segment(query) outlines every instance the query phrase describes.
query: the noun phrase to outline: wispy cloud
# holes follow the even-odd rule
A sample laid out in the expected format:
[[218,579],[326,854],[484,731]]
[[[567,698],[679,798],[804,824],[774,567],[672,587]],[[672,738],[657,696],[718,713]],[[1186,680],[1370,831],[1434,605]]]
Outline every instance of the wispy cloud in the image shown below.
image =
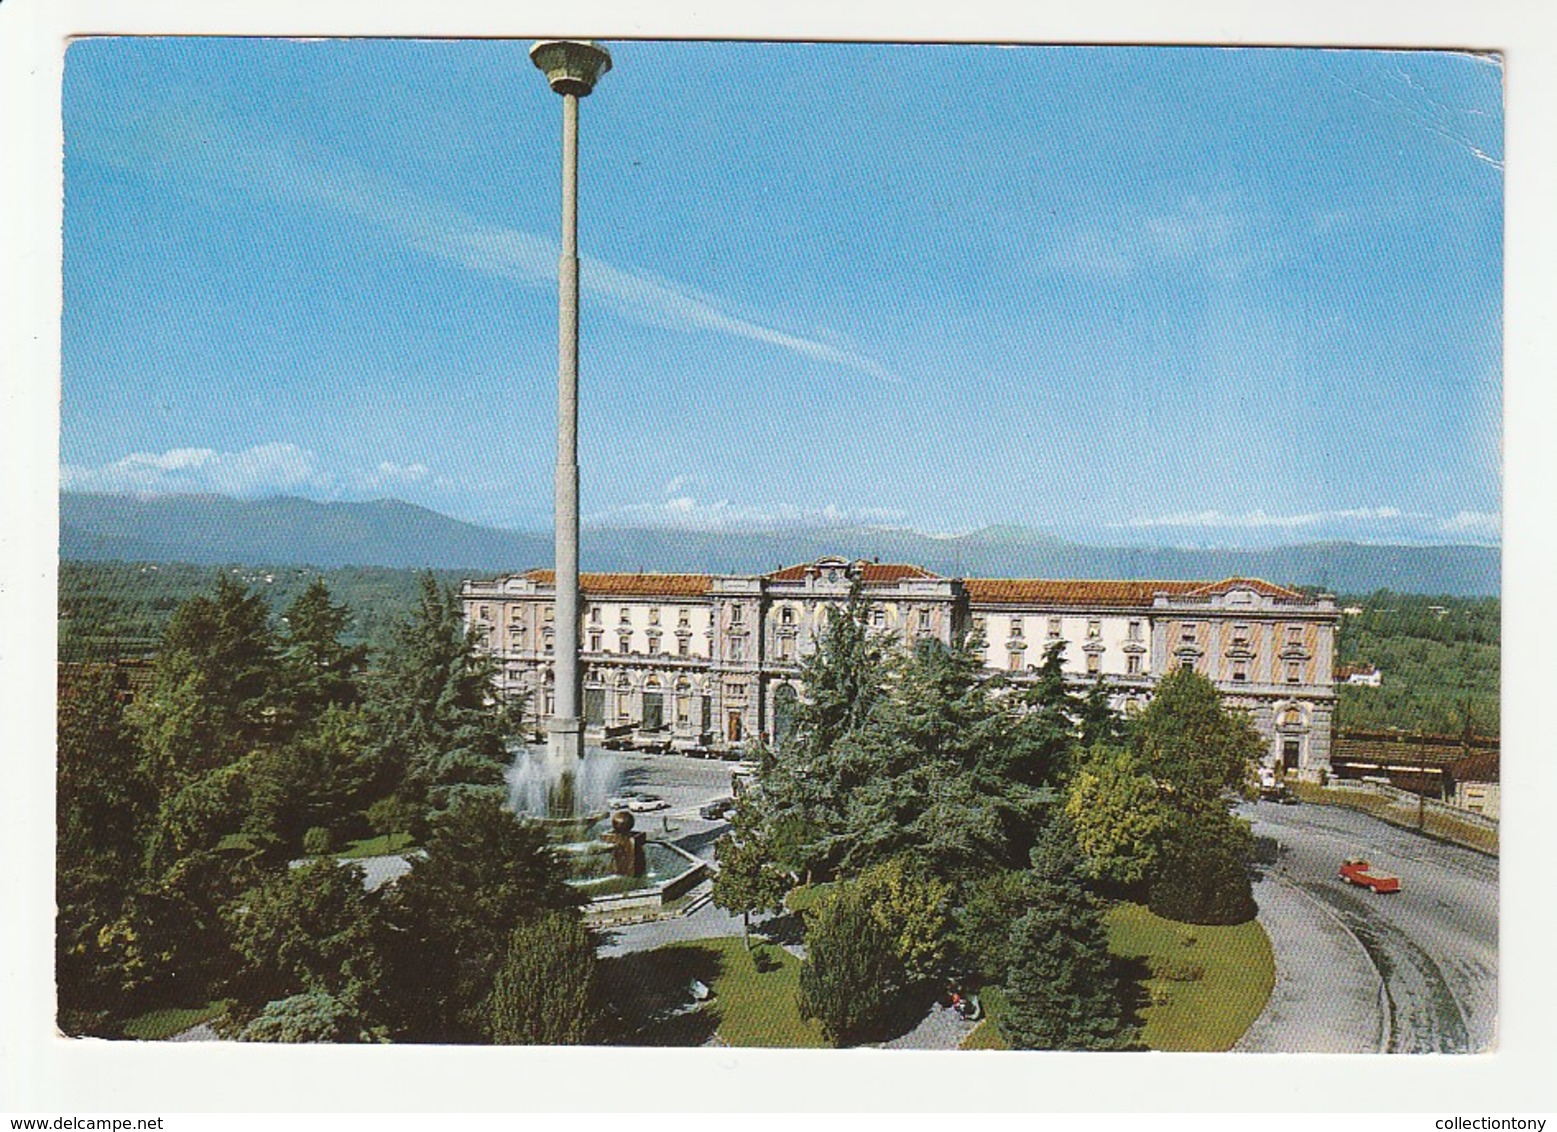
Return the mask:
[[333,487],[339,478],[322,467],[314,453],[289,443],[270,443],[235,452],[220,452],[207,448],[175,448],[162,453],[132,453],[116,461],[96,467],[65,465],[61,468],[61,486],[68,490],[120,493],[172,494],[177,493],[216,493],[237,496],[252,496],[292,490],[324,491]]
[[657,503],[631,504],[603,510],[584,517],[588,525],[599,527],[648,527],[711,532],[729,531],[756,532],[821,527],[858,526],[905,526],[907,519],[906,511],[884,508],[843,508],[830,503],[819,507],[804,507],[786,504],[767,506],[744,505],[725,498],[706,503],[689,495],[673,495]]
[[159,453],[137,452],[99,466],[64,465],[61,469],[61,485],[65,490],[123,494],[163,495],[189,493],[210,493],[249,498],[286,492],[326,499],[400,489],[414,485],[456,486],[421,462],[401,464],[385,460],[372,467],[329,467],[315,452],[291,443],[275,442],[231,452],[195,447],[175,448]]
[[1497,513],[1462,511],[1444,522],[1439,529],[1444,533],[1493,540],[1499,539],[1501,534],[1501,515]]
[[1428,516],[1404,512],[1392,507],[1355,508],[1284,515],[1274,515],[1258,509],[1239,515],[1228,514],[1218,510],[1177,513],[1159,517],[1137,518],[1117,525],[1137,529],[1164,528],[1236,529],[1300,529],[1335,523],[1419,521]]
[[[555,285],[558,244],[549,238],[481,220],[451,205],[423,197],[403,184],[334,153],[257,125],[238,121],[206,102],[138,110],[122,109],[118,120],[103,123],[88,143],[88,156],[142,175],[197,175],[229,181],[261,195],[329,208],[383,228],[419,253],[526,286]],[[750,340],[889,383],[900,378],[867,354],[734,315],[711,296],[664,277],[583,256],[580,285],[586,294],[635,322],[689,332],[704,331]]]
[[1229,196],[1210,199],[1191,195],[1167,209],[1122,213],[1107,222],[1086,223],[1072,230],[1053,247],[1044,262],[1051,268],[1073,274],[1121,279],[1159,267],[1196,267],[1211,278],[1230,281],[1241,278],[1272,259],[1272,247],[1254,239],[1260,227],[1239,202]]

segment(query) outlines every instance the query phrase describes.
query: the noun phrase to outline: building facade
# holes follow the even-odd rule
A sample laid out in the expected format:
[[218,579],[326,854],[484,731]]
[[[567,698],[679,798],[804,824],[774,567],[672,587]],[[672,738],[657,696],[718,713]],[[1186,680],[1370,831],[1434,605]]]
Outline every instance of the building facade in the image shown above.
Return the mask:
[[[763,575],[583,574],[580,637],[586,741],[685,750],[734,751],[756,735],[772,740],[786,731],[801,695],[800,665],[859,580],[874,629],[908,642],[933,638],[946,644],[973,630],[982,640],[984,666],[1020,682],[1031,677],[1050,646],[1061,645],[1066,678],[1079,688],[1102,678],[1117,709],[1132,715],[1147,704],[1158,679],[1175,668],[1192,667],[1213,681],[1229,705],[1246,711],[1267,743],[1266,763],[1311,777],[1329,769],[1334,696],[1335,603],[1328,594],[1315,598],[1259,580],[1140,582],[951,578],[911,565],[827,557]],[[551,664],[555,649],[552,571],[536,570],[462,586],[465,621],[497,663],[499,694],[524,694],[538,733],[553,710]]]

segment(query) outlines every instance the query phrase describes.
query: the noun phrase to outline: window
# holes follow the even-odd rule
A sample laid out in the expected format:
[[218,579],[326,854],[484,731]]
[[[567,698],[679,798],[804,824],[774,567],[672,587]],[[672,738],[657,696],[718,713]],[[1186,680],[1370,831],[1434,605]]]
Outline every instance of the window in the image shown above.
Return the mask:
[[619,655],[628,655],[630,651],[630,643],[631,637],[627,634],[622,634],[619,638]]
[[552,622],[555,618],[555,613],[554,606],[550,605],[543,606],[543,620],[547,622]]
[[743,683],[730,683],[726,685],[726,698],[733,700],[744,700],[746,695],[746,685]]
[[1131,654],[1127,656],[1127,675],[1141,675],[1141,656],[1138,654]]
[[733,638],[730,642],[730,661],[740,662],[744,660],[744,640],[741,638]]
[[1010,619],[1010,636],[1014,638],[1021,638],[1023,635],[1023,620],[1017,616]]
[[681,607],[678,611],[678,628],[687,628],[690,624],[690,610]]
[[491,615],[490,610],[490,606],[483,605],[479,607],[478,616],[482,621],[490,620]]
[[1197,640],[1197,625],[1194,623],[1184,623],[1181,627],[1181,643],[1188,644],[1195,644]]
[[877,628],[882,628],[885,624],[885,611],[879,607],[872,610],[871,619],[872,625]]
[[931,612],[928,608],[919,610],[919,627],[921,631],[928,631],[931,627]]
[[1097,619],[1090,619],[1087,625],[1087,635],[1088,639],[1098,639],[1101,635],[1101,622]]
[[1051,640],[1057,640],[1061,638],[1062,628],[1061,618],[1049,618],[1047,624],[1047,637]]
[[1287,628],[1287,642],[1292,645],[1301,645],[1302,641],[1302,625],[1289,625]]
[[523,611],[521,606],[514,605],[510,607],[510,619],[516,625],[522,623],[523,619]]
[[733,625],[742,623],[744,619],[743,614],[745,609],[740,605],[732,605],[730,612],[730,621]]
[[1248,678],[1248,669],[1247,662],[1242,660],[1236,660],[1233,665],[1232,680],[1235,682],[1247,682]]
[[554,650],[554,642],[552,636],[549,634],[544,637],[543,652],[547,655],[551,655]]
[[1233,626],[1232,637],[1233,645],[1248,645],[1250,640],[1249,625],[1245,624],[1236,624]]
[[689,656],[689,642],[687,638],[680,638],[678,641],[678,656],[685,657]]
[[1289,684],[1296,684],[1301,682],[1301,674],[1300,665],[1294,661],[1287,664],[1287,670],[1286,679]]
[[650,632],[647,637],[648,645],[648,650],[650,654],[656,654],[660,652],[661,635],[657,632]]
[[1183,671],[1193,672],[1195,669],[1194,659],[1190,658],[1184,658],[1180,664],[1180,669]]
[[973,628],[974,632],[980,635],[984,634],[986,630],[986,619],[983,617],[975,617],[973,620]]
[[589,619],[591,623],[597,625],[601,623],[602,612],[600,606],[591,606],[589,612]]
[[1020,671],[1023,666],[1022,661],[1023,655],[1022,651],[1013,649],[1009,651],[1009,669],[1012,671]]
[[1098,654],[1094,653],[1088,653],[1086,659],[1086,670],[1089,675],[1097,675],[1100,671],[1100,658]]
[[1137,642],[1141,640],[1142,622],[1139,620],[1131,620],[1128,624],[1128,639],[1133,642]]
[[600,634],[592,632],[589,636],[589,651],[593,652],[597,652],[601,651],[601,647],[602,639]]
[[782,625],[789,626],[794,624],[794,609],[790,606],[784,606],[780,612],[780,622]]
[[620,607],[619,618],[619,624],[624,625],[630,624],[631,620],[630,610],[628,606],[624,605]]
[[782,662],[790,662],[793,658],[793,639],[788,637],[781,637],[778,642],[778,659]]
[[651,625],[660,625],[660,607],[650,607],[648,622]]

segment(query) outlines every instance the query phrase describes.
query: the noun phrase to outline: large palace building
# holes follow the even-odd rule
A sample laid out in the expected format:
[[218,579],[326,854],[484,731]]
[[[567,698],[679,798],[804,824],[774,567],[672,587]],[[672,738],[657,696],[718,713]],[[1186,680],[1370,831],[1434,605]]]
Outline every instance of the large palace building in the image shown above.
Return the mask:
[[[1053,642],[1064,642],[1064,671],[1078,688],[1103,678],[1119,711],[1134,713],[1148,703],[1157,680],[1176,667],[1191,667],[1212,679],[1230,706],[1245,709],[1268,744],[1267,762],[1311,776],[1329,768],[1334,697],[1333,662],[1337,609],[1329,594],[1315,598],[1262,581],[1234,577],[1220,582],[1066,581],[942,577],[917,566],[828,557],[763,575],[582,574],[581,633],[585,742],[703,752],[736,750],[755,735],[773,739],[786,732],[801,694],[800,659],[814,648],[829,615],[842,608],[858,578],[874,627],[907,642],[930,638],[948,643],[971,629],[983,639],[983,664],[1019,680],[1030,677]],[[525,695],[538,733],[553,710],[551,660],[554,650],[553,572],[536,570],[487,581],[466,581],[461,589],[466,621],[497,662],[499,692]]]

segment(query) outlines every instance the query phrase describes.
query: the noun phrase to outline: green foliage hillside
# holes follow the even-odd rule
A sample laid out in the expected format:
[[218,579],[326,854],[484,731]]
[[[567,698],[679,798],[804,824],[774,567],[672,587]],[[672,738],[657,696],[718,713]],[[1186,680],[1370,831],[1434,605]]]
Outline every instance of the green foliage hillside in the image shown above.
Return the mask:
[[1365,598],[1341,598],[1338,605],[1363,611],[1342,616],[1336,666],[1375,665],[1382,673],[1381,687],[1339,685],[1338,724],[1340,730],[1421,729],[1440,734],[1462,734],[1468,725],[1477,735],[1497,735],[1500,727],[1500,642],[1501,604],[1498,598],[1454,598],[1379,591]]

